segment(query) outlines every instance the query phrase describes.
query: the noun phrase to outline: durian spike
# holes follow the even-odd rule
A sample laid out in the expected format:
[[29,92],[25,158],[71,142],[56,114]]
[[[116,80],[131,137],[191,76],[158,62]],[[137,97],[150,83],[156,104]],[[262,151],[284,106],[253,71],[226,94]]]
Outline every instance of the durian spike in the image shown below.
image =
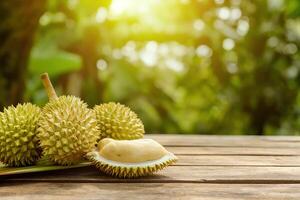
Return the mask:
[[49,100],[53,100],[58,99],[58,97],[54,88],[52,84],[48,75],[48,73],[43,73],[41,76],[42,81],[48,96]]

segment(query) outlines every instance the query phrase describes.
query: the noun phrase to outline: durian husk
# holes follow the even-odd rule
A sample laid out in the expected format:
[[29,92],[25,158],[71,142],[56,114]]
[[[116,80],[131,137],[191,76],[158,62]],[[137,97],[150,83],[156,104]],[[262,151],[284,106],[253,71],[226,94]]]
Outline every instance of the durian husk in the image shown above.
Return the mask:
[[158,143],[154,141],[149,139],[127,140],[118,141],[111,139],[103,139],[98,145],[98,150],[93,151],[87,154],[87,158],[92,162],[95,167],[106,174],[114,177],[123,178],[135,178],[143,176],[147,176],[152,174],[176,162],[177,158],[173,153],[169,152]]
[[144,130],[144,126],[142,122],[134,112],[129,108],[119,103],[109,102],[111,103],[106,103],[98,105],[94,107],[99,128],[100,128],[100,139],[107,138],[111,138],[121,140],[131,140],[136,139],[143,138],[145,132]]
[[44,155],[48,157],[52,161],[60,165],[69,165],[78,164],[86,153],[94,149],[99,136],[99,131],[98,129],[94,111],[88,108],[87,105],[78,98],[73,96],[60,96],[59,98],[50,100],[43,109],[41,117],[39,121],[39,132],[38,136],[40,140],[40,144],[43,149]]
[[37,125],[40,115],[40,108],[30,103],[26,103],[22,104],[18,104],[15,108],[14,106],[10,106],[3,111],[0,115],[0,161],[11,167],[16,167],[32,165],[41,157],[42,150],[39,146],[39,142],[37,136]]
[[171,153],[158,160],[151,161],[147,162],[137,163],[125,163],[117,162],[106,159],[99,154],[99,153],[95,151],[87,154],[87,158],[93,163],[93,165],[101,171],[108,175],[115,177],[122,178],[134,178],[151,175],[156,172],[163,169],[168,166],[176,162],[177,158]]

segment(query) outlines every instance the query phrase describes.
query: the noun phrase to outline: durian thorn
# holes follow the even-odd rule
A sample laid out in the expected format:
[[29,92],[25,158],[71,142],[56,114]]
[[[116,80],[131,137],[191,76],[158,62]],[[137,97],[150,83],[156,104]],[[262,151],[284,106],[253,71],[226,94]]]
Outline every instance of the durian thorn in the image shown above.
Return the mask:
[[54,88],[52,84],[48,75],[48,73],[43,73],[41,76],[42,81],[45,89],[47,93],[49,100],[54,100],[58,98],[58,97]]

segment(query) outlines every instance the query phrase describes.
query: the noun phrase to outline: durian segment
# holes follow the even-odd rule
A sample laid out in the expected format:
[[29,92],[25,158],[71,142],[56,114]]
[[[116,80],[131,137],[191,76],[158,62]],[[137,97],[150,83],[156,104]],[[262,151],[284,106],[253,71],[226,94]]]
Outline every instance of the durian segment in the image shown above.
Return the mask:
[[98,129],[94,111],[88,108],[86,104],[82,102],[79,98],[72,96],[62,96],[57,99],[52,100],[43,107],[42,115],[39,121],[39,132],[38,136],[40,140],[40,144],[43,149],[44,154],[52,161],[60,165],[70,165],[78,163],[81,161],[84,155],[94,149],[99,135],[99,130]]
[[109,102],[111,103],[107,103],[95,106],[94,110],[96,114],[98,125],[100,129],[100,139],[108,137],[110,138],[122,140],[129,140],[143,138],[144,132],[144,126],[142,122],[135,113],[125,106],[118,103]]
[[12,106],[5,108],[3,112],[0,115],[0,161],[10,166],[25,166],[34,164],[40,157],[42,152],[39,146],[39,142],[37,136],[37,125],[41,110],[39,107],[34,105],[30,103],[25,103],[23,104],[18,104],[16,107]]
[[173,154],[165,149],[158,143],[153,140],[149,139],[144,139],[125,141],[127,140],[118,141],[110,139],[108,140],[104,139],[104,142],[100,141],[99,146],[103,146],[97,151],[94,151],[87,154],[87,158],[101,171],[111,176],[122,178],[133,178],[150,175],[155,172],[160,170],[177,161],[177,157]]
[[104,146],[110,143],[115,141],[115,140],[110,138],[106,138],[101,140],[100,141],[97,145],[99,152],[102,148],[103,149]]
[[157,142],[151,139],[124,140],[114,140],[106,138],[100,141],[98,145],[98,150],[100,153],[100,155],[107,159],[119,162],[136,163],[144,162],[148,161],[157,160],[165,156],[168,152],[164,147]]

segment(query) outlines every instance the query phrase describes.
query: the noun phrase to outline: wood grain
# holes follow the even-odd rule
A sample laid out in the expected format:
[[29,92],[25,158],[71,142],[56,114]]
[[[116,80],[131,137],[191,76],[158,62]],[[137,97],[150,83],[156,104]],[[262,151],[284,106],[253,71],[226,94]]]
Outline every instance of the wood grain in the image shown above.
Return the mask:
[[145,137],[154,139],[166,146],[168,150],[176,154],[180,158],[177,163],[152,176],[135,179],[119,179],[106,176],[93,167],[86,167],[79,169],[64,170],[53,172],[8,176],[0,177],[0,200],[28,199],[32,200],[47,199],[111,199],[195,199],[212,200],[229,199],[250,200],[254,199],[279,200],[300,200],[300,136],[234,136],[180,135],[149,135]]
[[199,155],[192,156],[184,155],[178,155],[179,161],[173,165],[178,166],[183,166],[181,165],[191,166],[266,166],[264,167],[275,166],[280,167],[291,166],[300,167],[300,156],[231,156]]
[[9,176],[0,178],[0,183],[11,182],[63,182],[84,183],[88,182],[99,183],[118,183],[122,182],[133,183],[139,182],[148,183],[168,183],[172,182],[191,183],[227,183],[231,184],[236,183],[275,183],[279,184],[288,183],[300,183],[300,167],[264,167],[250,166],[251,167],[234,166],[172,166],[152,176],[135,179],[119,179],[106,176],[94,168],[90,167],[69,170],[65,170],[58,172],[53,172],[32,174]]
[[300,136],[287,137],[287,136],[241,136],[223,135],[160,135],[150,134],[145,136],[148,138],[154,139],[166,146],[184,146],[191,147],[189,146],[211,147],[248,147],[277,148],[300,148]]
[[170,200],[168,199],[177,200],[226,200],[230,199],[247,200],[263,200],[267,199],[272,200],[299,200],[300,192],[300,185],[296,184],[269,184],[265,185],[257,184],[202,184],[180,183],[150,183],[146,184],[140,183],[134,183],[130,184],[122,183],[87,183],[83,184],[69,183],[24,183],[20,184],[6,184],[0,187],[0,194],[1,200],[21,199],[40,200],[51,200],[55,199],[62,200],[94,200],[98,199],[113,200],[126,199],[145,200],[143,199],[152,200]]
[[177,155],[188,155],[192,156],[197,155],[223,155],[232,156],[239,155],[260,156],[277,156],[296,155],[300,156],[300,151],[297,150],[297,148],[278,148],[274,147],[274,148],[252,147],[185,147],[187,146],[174,147],[166,146],[167,149]]

